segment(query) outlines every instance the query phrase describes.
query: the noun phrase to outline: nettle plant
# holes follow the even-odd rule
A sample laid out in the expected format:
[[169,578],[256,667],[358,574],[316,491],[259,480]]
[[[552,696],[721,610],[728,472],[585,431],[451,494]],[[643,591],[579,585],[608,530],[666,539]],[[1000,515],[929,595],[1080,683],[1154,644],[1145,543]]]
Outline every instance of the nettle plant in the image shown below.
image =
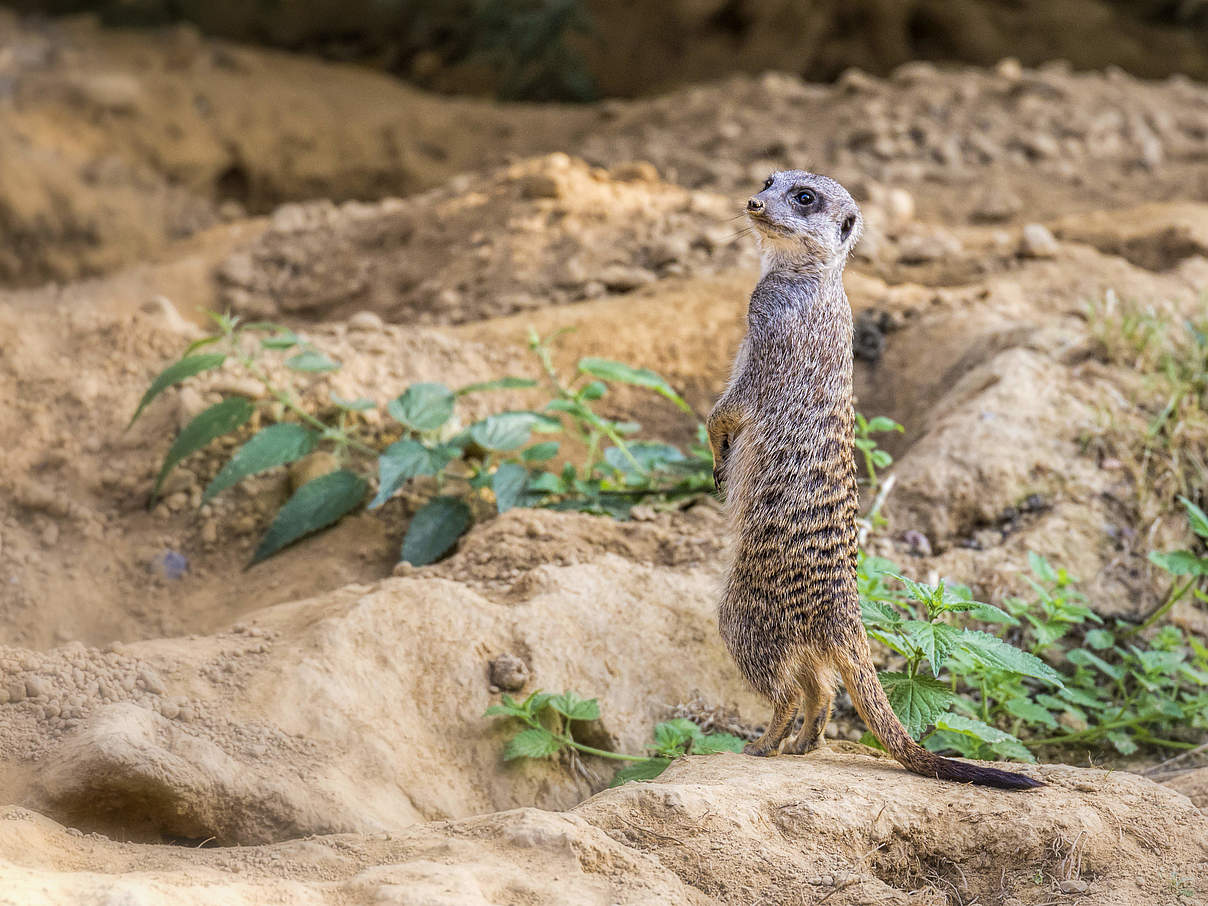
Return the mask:
[[[261,401],[231,394],[195,417],[180,433],[167,453],[152,490],[152,504],[171,470],[190,455],[247,425],[258,411],[272,421],[271,407],[277,407],[277,420],[257,432],[239,448],[203,492],[203,504],[248,477],[294,462],[321,448],[332,453],[341,467],[304,483],[280,509],[250,561],[260,562],[302,537],[326,527],[364,504],[374,463],[378,490],[367,507],[378,509],[410,480],[426,477],[434,484],[434,496],[414,515],[402,544],[401,557],[416,565],[428,564],[446,553],[471,524],[476,501],[501,512],[519,505],[589,511],[626,519],[633,504],[644,501],[670,502],[710,492],[713,469],[702,429],[689,449],[637,438],[641,425],[602,416],[595,406],[616,383],[647,389],[688,413],[692,409],[664,379],[652,371],[601,358],[582,358],[572,378],[563,380],[553,366],[549,339],[530,335],[529,345],[540,365],[551,398],[537,409],[501,412],[463,426],[457,417],[458,401],[473,393],[539,388],[541,381],[513,376],[454,389],[432,382],[413,384],[384,406],[389,426],[384,434],[356,416],[379,407],[371,399],[346,400],[332,393],[329,405],[308,410],[295,386],[280,386],[270,375],[267,359],[274,357],[299,378],[338,371],[342,366],[291,330],[269,322],[242,323],[238,317],[213,315],[218,332],[188,346],[181,358],[156,377],[138,405],[130,424],[168,387],[233,361],[264,388]],[[561,452],[555,436],[574,437],[586,452],[579,463],[566,461],[557,469],[546,468]]]
[[520,703],[505,693],[499,703],[488,708],[484,716],[512,719],[519,722],[519,727],[504,749],[504,760],[549,758],[568,751],[630,763],[616,772],[610,786],[617,786],[628,781],[655,779],[676,758],[690,754],[704,755],[724,751],[741,752],[746,740],[723,733],[704,733],[694,722],[679,718],[656,724],[646,755],[633,755],[600,749],[580,742],[573,734],[573,726],[600,719],[598,699],[583,699],[570,690],[559,695],[536,690]]

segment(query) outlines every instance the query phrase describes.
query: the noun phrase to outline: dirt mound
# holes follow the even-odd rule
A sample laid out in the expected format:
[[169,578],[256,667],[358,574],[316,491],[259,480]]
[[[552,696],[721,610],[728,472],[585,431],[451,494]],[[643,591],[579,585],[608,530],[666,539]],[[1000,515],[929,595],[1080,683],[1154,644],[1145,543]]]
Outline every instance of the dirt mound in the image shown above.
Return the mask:
[[255,317],[345,318],[359,310],[373,310],[389,321],[403,323],[460,323],[628,290],[655,282],[661,276],[706,273],[757,260],[751,243],[738,241],[741,226],[735,224],[734,205],[722,196],[685,190],[660,181],[650,165],[632,164],[606,172],[558,153],[476,176],[461,175],[447,185],[408,199],[336,208],[328,204],[286,207],[275,212],[268,230],[252,246],[233,255],[218,271],[223,305]]
[[352,585],[315,599],[258,611],[254,618],[216,636],[134,643],[105,653],[75,645],[41,654],[8,649],[0,660],[0,690],[9,690],[0,713],[6,774],[23,779],[8,795],[83,827],[132,834],[253,843],[333,830],[398,828],[417,822],[527,804],[567,808],[608,781],[613,765],[588,763],[581,776],[541,763],[499,770],[502,728],[481,716],[492,701],[488,663],[505,652],[524,660],[529,676],[527,689],[571,690],[600,698],[603,715],[591,738],[624,751],[642,752],[653,725],[675,705],[699,697],[716,704],[736,703],[753,715],[761,709],[721,650],[712,622],[719,565],[672,543],[668,531],[640,524],[629,544],[651,559],[678,561],[674,567],[624,560],[587,534],[596,525],[615,535],[606,519],[548,513],[508,513],[472,540],[479,543],[508,537],[564,539],[584,533],[577,557],[564,547],[562,561],[514,553],[509,578],[524,580],[505,600],[491,601],[463,583],[438,577],[473,572],[473,557],[368,587]]
[[190,850],[117,843],[63,828],[35,814],[10,807],[0,824],[6,902],[77,903],[81,898],[162,896],[176,903],[211,903],[219,894],[249,906],[268,902],[427,903],[722,903],[789,902],[887,906],[983,901],[1036,906],[1076,893],[1102,906],[1176,903],[1207,885],[1208,822],[1184,797],[1132,775],[1058,766],[1032,769],[1049,784],[1040,791],[1015,795],[964,787],[952,801],[937,803],[937,782],[909,775],[884,758],[822,751],[809,756],[756,760],[737,755],[701,756],[677,761],[659,781],[608,790],[566,813],[521,809],[371,836],[340,835],[263,847]]

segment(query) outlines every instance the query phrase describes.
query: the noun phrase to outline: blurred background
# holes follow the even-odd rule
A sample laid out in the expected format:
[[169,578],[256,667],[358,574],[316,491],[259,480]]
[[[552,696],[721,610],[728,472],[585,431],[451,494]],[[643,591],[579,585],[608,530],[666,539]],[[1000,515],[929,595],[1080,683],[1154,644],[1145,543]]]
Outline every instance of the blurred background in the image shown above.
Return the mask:
[[112,25],[157,26],[188,21],[210,35],[382,68],[422,87],[442,92],[493,95],[506,99],[579,101],[645,95],[734,72],[784,71],[812,81],[830,81],[852,65],[881,76],[910,59],[990,65],[1007,56],[1029,65],[1062,58],[1081,70],[1116,65],[1138,76],[1157,78],[1178,72],[1201,79],[1208,73],[1208,4],[1202,0],[800,0],[371,0],[294,2],[221,0],[20,0],[7,4],[17,11],[50,15],[92,13]]

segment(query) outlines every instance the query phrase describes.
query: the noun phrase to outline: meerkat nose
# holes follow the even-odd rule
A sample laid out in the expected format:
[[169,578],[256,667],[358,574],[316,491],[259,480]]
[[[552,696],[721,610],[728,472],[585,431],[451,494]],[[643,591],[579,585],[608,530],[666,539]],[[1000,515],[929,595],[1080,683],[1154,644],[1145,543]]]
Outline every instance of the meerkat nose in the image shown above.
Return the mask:
[[747,211],[751,213],[759,213],[763,211],[765,204],[762,200],[753,197],[748,200],[746,207]]

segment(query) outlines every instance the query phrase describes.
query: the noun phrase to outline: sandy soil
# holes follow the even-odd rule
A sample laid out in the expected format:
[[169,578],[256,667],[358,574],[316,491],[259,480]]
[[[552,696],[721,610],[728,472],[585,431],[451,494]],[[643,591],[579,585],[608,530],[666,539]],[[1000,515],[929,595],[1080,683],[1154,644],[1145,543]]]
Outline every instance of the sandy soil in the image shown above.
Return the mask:
[[[861,325],[856,383],[861,411],[903,421],[887,526],[872,543],[919,574],[960,577],[990,601],[1022,589],[1027,550],[1040,550],[1078,575],[1102,614],[1138,616],[1166,590],[1145,552],[1189,543],[1183,519],[1138,501],[1139,472],[1114,452],[1112,427],[1138,418],[1136,374],[1103,358],[1088,305],[1111,292],[1181,317],[1201,313],[1208,270],[1208,90],[1194,84],[1010,68],[945,75],[914,65],[885,81],[850,78],[827,90],[780,75],[688,88],[666,97],[577,109],[502,106],[431,98],[362,72],[180,36],[154,45],[84,25],[25,26],[0,16],[0,62],[14,78],[0,132],[20,163],[0,168],[0,274],[0,434],[0,793],[11,806],[0,823],[0,902],[463,903],[561,902],[1042,903],[1188,903],[1208,889],[1208,821],[1200,773],[1158,773],[1176,791],[1128,773],[1043,765],[1044,793],[1015,797],[930,784],[843,742],[860,728],[841,710],[833,752],[765,764],[728,756],[678,763],[661,783],[601,793],[609,772],[594,760],[503,766],[500,729],[479,716],[493,699],[488,665],[503,653],[525,661],[529,685],[599,695],[605,715],[592,738],[634,752],[675,705],[728,706],[753,723],[764,713],[721,652],[712,617],[724,543],[720,513],[708,502],[626,523],[582,515],[518,511],[479,524],[444,563],[394,569],[412,500],[405,495],[244,572],[255,541],[288,491],[288,476],[273,471],[199,508],[201,489],[222,464],[222,448],[190,457],[149,512],[145,504],[162,455],[183,423],[238,380],[221,369],[167,393],[128,431],[125,425],[150,378],[198,333],[202,309],[230,308],[286,321],[346,366],[301,388],[308,399],[367,396],[383,402],[417,379],[457,384],[537,371],[523,335],[575,326],[556,349],[559,367],[599,354],[655,368],[705,412],[723,383],[757,265],[732,211],[768,168],[788,159],[837,173],[858,191],[871,228],[847,279]],[[618,393],[610,405],[660,437],[686,441],[694,420],[643,395]],[[1203,635],[1208,614],[1183,602],[1171,620]],[[520,392],[479,399],[474,415],[525,404]],[[189,564],[178,578],[160,567],[167,552]],[[110,72],[82,87],[73,71]]]

